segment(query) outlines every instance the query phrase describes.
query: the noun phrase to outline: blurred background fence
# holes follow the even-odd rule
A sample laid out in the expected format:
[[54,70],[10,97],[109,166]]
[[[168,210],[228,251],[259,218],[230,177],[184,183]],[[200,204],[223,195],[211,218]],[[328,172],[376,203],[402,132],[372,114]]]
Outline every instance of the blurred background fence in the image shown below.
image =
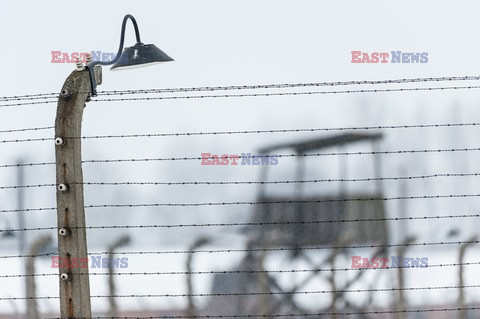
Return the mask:
[[[300,317],[401,318],[479,318],[478,243],[479,216],[478,165],[472,161],[480,150],[480,144],[465,145],[465,139],[479,133],[480,121],[435,123],[431,122],[368,126],[336,126],[334,117],[330,127],[323,127],[217,131],[165,132],[143,132],[141,122],[136,123],[139,132],[66,137],[113,148],[113,158],[95,158],[91,152],[84,156],[86,210],[92,307],[95,317],[204,318],[296,318]],[[38,147],[54,149],[53,126],[1,129],[0,146],[7,154],[19,146],[31,151],[31,157],[0,164],[0,213],[2,254],[0,258],[0,318],[54,318],[59,316],[58,270],[52,267],[58,254],[54,205],[42,206],[44,202],[55,202],[54,161],[30,161]],[[200,99],[243,99],[246,103],[254,98],[336,94],[399,94],[404,91],[474,90],[480,86],[457,84],[463,81],[476,81],[479,76],[386,80],[113,91],[100,92],[87,108],[109,102],[128,103],[177,99]],[[0,97],[0,108],[50,107],[56,103],[58,93]],[[178,139],[179,156],[166,149],[156,149],[154,140]],[[416,141],[426,134],[438,137],[435,145],[418,148]],[[401,147],[393,148],[384,142],[392,135],[398,136]],[[208,148],[196,152],[199,139],[208,139]],[[218,148],[217,139],[227,139],[228,149]],[[262,135],[262,145],[250,143]],[[152,152],[148,153],[136,151],[139,145]],[[273,116],[283,116],[279,109]]]

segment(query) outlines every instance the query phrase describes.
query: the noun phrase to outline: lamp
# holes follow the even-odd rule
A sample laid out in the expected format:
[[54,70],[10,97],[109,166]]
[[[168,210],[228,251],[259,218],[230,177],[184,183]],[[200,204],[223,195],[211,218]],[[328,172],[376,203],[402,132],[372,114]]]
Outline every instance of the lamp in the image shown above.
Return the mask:
[[[139,29],[135,19],[132,15],[128,14],[123,19],[119,49],[115,58],[111,61],[95,61],[88,63],[86,67],[89,71],[92,97],[97,95],[96,88],[96,82],[94,74],[94,65],[113,65],[110,70],[118,70],[135,68],[166,62],[172,61],[174,60],[153,44],[143,44],[140,39]],[[137,43],[131,47],[123,48],[124,44],[125,32],[126,25],[128,18],[132,21],[135,31]]]

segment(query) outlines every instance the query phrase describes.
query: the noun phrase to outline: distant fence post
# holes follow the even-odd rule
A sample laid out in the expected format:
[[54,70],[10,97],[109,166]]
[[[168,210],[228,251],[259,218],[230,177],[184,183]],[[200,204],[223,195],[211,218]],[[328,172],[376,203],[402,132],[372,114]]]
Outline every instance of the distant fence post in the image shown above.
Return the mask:
[[116,250],[121,247],[127,245],[130,241],[130,237],[127,235],[123,235],[110,245],[108,249],[108,257],[110,261],[108,275],[108,283],[110,296],[109,297],[110,312],[109,315],[113,318],[118,317],[118,309],[117,304],[115,300],[116,290],[114,275],[113,259]]
[[26,262],[26,280],[25,285],[26,283],[27,311],[27,319],[36,319],[40,318],[38,312],[36,294],[36,287],[35,266],[36,256],[40,250],[51,243],[52,239],[51,235],[43,235],[35,240],[31,246],[29,252],[29,256]]
[[[397,295],[398,293],[395,310],[400,312],[396,313],[398,319],[402,319],[406,318],[406,313],[401,311],[406,311],[407,302],[406,301],[404,291],[405,283],[405,279],[404,270],[401,264],[397,269],[397,277],[398,285],[397,290],[398,288]],[[403,259],[406,252],[411,244],[415,242],[416,238],[415,236],[408,236],[397,251],[397,255]]]
[[196,310],[193,298],[193,280],[192,275],[193,269],[193,256],[196,250],[203,246],[208,244],[210,241],[210,239],[206,237],[200,237],[191,245],[188,251],[187,259],[186,263],[187,273],[187,292],[188,300],[187,313],[187,317],[192,318],[196,317]]
[[[60,310],[62,318],[70,318],[91,317],[90,286],[89,287],[88,265],[81,262],[77,268],[62,268],[62,260],[88,260],[87,251],[85,212],[84,207],[81,150],[81,128],[83,111],[90,94],[91,87],[89,73],[81,63],[77,63],[77,70],[71,73],[63,85],[58,101],[57,112],[55,124],[56,166],[57,200],[57,214],[60,282]],[[95,74],[99,85],[101,82],[101,67],[96,67]],[[88,268],[82,268],[82,264]]]
[[[459,255],[459,288],[458,307],[461,308],[465,308],[465,296],[464,287],[465,283],[464,278],[464,270],[463,265],[466,249],[479,239],[478,238],[477,236],[472,236],[467,242],[461,245]],[[460,309],[459,319],[466,319],[468,318],[468,314],[466,310],[462,309],[461,311]]]

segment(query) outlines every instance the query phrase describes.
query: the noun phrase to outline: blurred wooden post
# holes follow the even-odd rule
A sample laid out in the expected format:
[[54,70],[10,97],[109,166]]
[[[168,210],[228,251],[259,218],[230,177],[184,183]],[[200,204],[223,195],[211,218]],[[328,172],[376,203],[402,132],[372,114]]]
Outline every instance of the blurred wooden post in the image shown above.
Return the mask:
[[[471,245],[478,240],[477,236],[474,236],[469,239],[467,243],[465,243],[460,247],[459,260],[459,298],[458,300],[459,308],[465,308],[465,303],[464,288],[461,288],[465,285],[464,281],[464,277],[463,270],[464,270],[463,263],[466,249]],[[459,317],[461,319],[466,319],[468,318],[466,310],[460,310]]]
[[51,243],[52,239],[50,235],[44,235],[35,240],[35,241],[30,248],[29,253],[30,257],[28,257],[26,264],[26,286],[27,308],[27,319],[35,319],[40,318],[38,313],[36,295],[36,286],[35,282],[36,278],[33,276],[35,273],[35,257],[41,250],[44,247]]
[[[24,188],[20,187],[17,191],[18,196],[17,199],[17,207],[19,211],[22,211],[24,208]],[[26,242],[26,232],[21,232],[18,234],[19,244],[19,254],[24,254],[25,250]],[[17,169],[17,186],[24,186],[25,183],[24,179],[24,167],[20,166]],[[26,228],[25,215],[25,211],[17,213],[18,221],[18,228],[22,229]],[[18,164],[22,164],[24,163],[22,159],[18,160]]]
[[259,314],[262,316],[267,317],[271,316],[270,309],[271,309],[270,300],[270,295],[267,294],[270,292],[269,278],[268,274],[265,268],[266,250],[264,249],[268,249],[267,245],[261,244],[262,250],[260,253],[259,252],[257,269],[260,271],[257,278],[258,281],[259,291],[266,294],[261,295],[259,299]]
[[[81,150],[81,128],[83,111],[90,94],[91,88],[89,73],[81,63],[77,63],[77,70],[72,72],[63,85],[58,101],[55,125],[56,165],[57,199],[57,207],[58,241],[60,264],[62,260],[69,260],[73,258],[88,259],[87,252],[86,226],[84,204]],[[60,276],[60,310],[62,318],[70,318],[91,317],[90,288],[89,283],[88,268],[79,268],[59,268]],[[97,66],[95,70],[95,76],[99,85],[101,82],[101,67]]]
[[[396,308],[395,310],[401,311],[406,310],[406,302],[404,293],[403,289],[405,285],[404,273],[403,269],[403,265],[399,265],[401,266],[397,268],[398,282],[398,296]],[[397,252],[398,256],[399,256],[403,259],[405,254],[408,249],[408,245],[412,243],[417,239],[413,236],[409,236],[403,243],[404,245],[399,248]],[[397,312],[397,319],[402,319],[406,317],[404,312]]]
[[108,258],[110,258],[109,269],[108,281],[109,287],[109,296],[110,312],[109,316],[113,318],[118,316],[118,308],[115,300],[116,290],[114,278],[114,270],[112,262],[114,257],[115,250],[121,247],[126,245],[130,242],[130,238],[127,234],[118,239],[109,247],[108,252]]
[[188,299],[187,316],[193,318],[196,312],[195,310],[195,306],[193,298],[193,282],[191,273],[193,268],[192,266],[193,262],[193,257],[194,251],[205,245],[209,243],[209,239],[205,237],[200,237],[193,243],[188,252],[186,265],[187,271],[187,294]]
[[[329,280],[332,293],[332,297],[330,307],[330,312],[333,313],[332,318],[334,319],[338,318],[336,304],[339,297],[339,295],[337,291],[336,293],[337,288],[335,275],[335,271],[331,271],[330,275],[328,279]],[[337,255],[338,251],[339,250],[335,248],[334,253],[331,257],[330,262],[330,267],[331,269],[335,269],[335,259]]]

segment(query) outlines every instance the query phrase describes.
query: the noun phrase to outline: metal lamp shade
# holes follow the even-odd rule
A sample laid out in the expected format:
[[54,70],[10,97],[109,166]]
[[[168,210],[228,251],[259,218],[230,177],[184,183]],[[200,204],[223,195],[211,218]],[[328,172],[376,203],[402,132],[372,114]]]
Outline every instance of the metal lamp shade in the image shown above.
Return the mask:
[[166,54],[153,44],[144,44],[140,42],[131,47],[128,47],[124,49],[119,59],[111,68],[111,70],[122,70],[147,66],[154,64],[172,61],[174,60]]

